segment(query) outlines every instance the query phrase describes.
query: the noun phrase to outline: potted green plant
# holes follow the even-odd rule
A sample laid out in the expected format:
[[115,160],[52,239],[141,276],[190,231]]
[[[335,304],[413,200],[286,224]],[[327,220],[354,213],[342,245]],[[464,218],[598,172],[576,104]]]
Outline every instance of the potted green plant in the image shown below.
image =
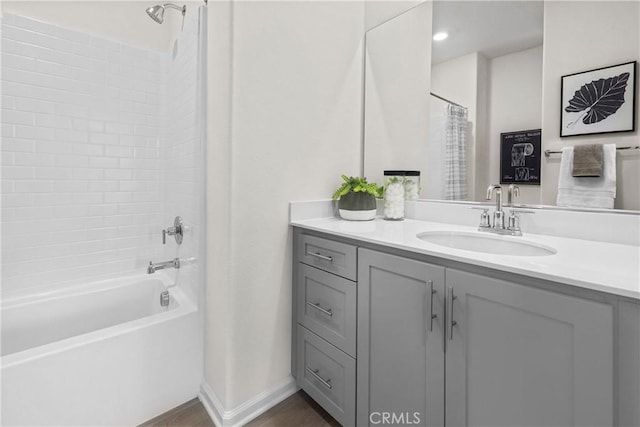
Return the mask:
[[333,199],[338,201],[338,206],[340,215],[343,219],[364,221],[374,219],[376,212],[376,197],[380,197],[382,193],[382,188],[375,183],[368,183],[366,178],[362,177],[349,177],[342,175],[343,182],[333,195]]

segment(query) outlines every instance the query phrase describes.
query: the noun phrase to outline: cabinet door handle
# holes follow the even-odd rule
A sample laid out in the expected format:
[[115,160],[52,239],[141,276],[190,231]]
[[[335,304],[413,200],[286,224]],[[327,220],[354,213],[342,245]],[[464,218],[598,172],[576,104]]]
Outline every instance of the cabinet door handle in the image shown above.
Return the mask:
[[308,367],[306,367],[306,371],[309,373],[319,381],[326,387],[329,389],[332,389],[332,385],[330,383],[330,379],[325,380],[325,379],[321,377],[318,373],[319,371],[318,369],[314,370]]
[[458,298],[454,294],[453,287],[448,287],[447,290],[448,313],[449,319],[449,340],[453,340],[453,327],[457,325],[457,323],[454,319],[453,310],[453,301]]
[[308,252],[307,254],[323,260],[328,261],[332,263],[333,262],[333,258],[330,256],[326,256],[319,253]]
[[331,308],[325,309],[321,307],[319,303],[317,303],[307,302],[307,306],[308,305],[329,316],[332,316],[332,310]]
[[437,291],[433,289],[433,281],[429,279],[428,284],[428,291],[427,298],[429,298],[429,308],[430,306],[429,315],[429,332],[433,332],[433,319],[438,318],[436,317],[438,316],[433,313],[433,299],[434,293],[435,295]]

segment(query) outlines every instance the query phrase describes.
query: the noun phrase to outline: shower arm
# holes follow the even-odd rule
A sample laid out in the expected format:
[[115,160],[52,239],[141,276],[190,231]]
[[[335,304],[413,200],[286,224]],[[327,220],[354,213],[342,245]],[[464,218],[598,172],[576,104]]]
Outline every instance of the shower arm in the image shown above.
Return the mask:
[[185,5],[181,7],[171,3],[168,3],[163,5],[164,8],[172,8],[181,11],[183,16],[186,14],[186,5]]

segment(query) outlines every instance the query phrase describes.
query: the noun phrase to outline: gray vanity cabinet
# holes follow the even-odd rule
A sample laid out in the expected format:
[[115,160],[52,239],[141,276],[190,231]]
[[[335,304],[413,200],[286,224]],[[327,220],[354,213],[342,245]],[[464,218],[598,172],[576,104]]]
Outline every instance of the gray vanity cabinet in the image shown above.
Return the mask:
[[465,426],[611,426],[614,422],[614,313],[612,304],[554,292],[510,281],[501,280],[361,248],[358,252],[358,309],[357,426],[377,425],[384,414],[401,421],[394,424]]
[[428,258],[399,251],[364,247],[343,239],[325,238],[296,230],[294,345],[294,371],[299,385],[345,426],[404,425],[439,426],[640,426],[640,304],[634,300],[501,272],[489,273],[484,269],[445,262],[441,266],[423,261]]
[[611,426],[614,420],[613,385],[614,372],[613,353],[613,309],[611,305],[447,268],[446,279],[447,339],[446,344],[446,426]]
[[364,426],[380,424],[438,426],[444,426],[444,365],[443,332],[442,334],[445,268],[361,248],[358,251],[358,307],[357,426]]

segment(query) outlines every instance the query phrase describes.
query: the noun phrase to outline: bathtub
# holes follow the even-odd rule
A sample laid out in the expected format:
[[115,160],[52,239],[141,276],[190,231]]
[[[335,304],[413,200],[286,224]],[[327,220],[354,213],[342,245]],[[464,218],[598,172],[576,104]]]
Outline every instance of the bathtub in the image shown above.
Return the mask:
[[170,287],[170,304],[166,307],[160,306],[160,294],[170,282],[167,273],[157,273],[152,276],[145,275],[101,282],[34,297],[15,298],[2,301],[1,312],[1,424],[7,426],[31,425],[56,426],[137,425],[197,396],[201,379],[202,353],[198,309],[178,287]]

